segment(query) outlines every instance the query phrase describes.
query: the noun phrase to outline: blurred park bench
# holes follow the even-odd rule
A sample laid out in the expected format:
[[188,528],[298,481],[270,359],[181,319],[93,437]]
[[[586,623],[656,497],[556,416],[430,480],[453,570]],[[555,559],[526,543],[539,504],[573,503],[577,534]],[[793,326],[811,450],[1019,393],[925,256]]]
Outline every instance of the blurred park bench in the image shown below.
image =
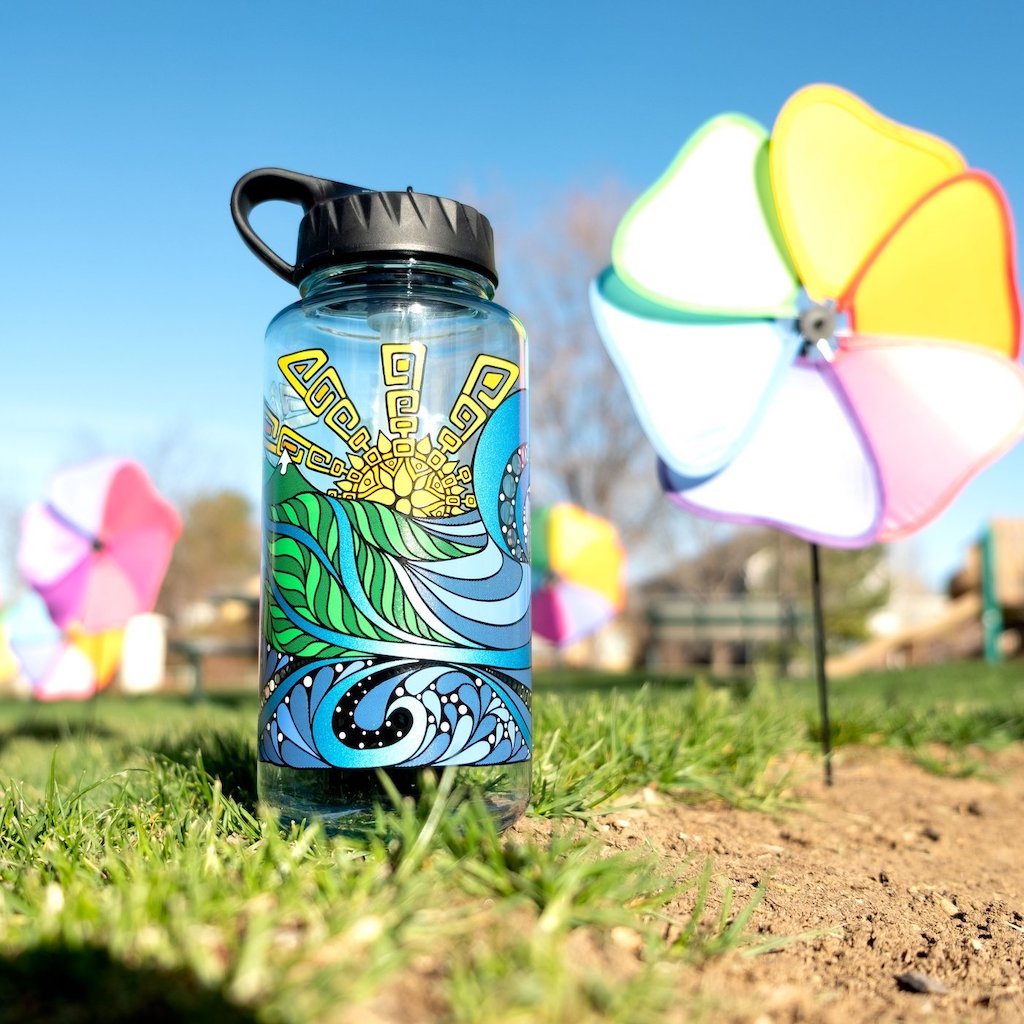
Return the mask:
[[[257,649],[255,640],[251,638],[244,639],[213,636],[196,636],[196,637],[172,639],[168,643],[168,653],[184,661],[186,668],[185,688],[190,695],[198,699],[207,693],[209,660],[230,659],[233,665],[245,661],[250,671],[254,671]],[[255,678],[253,674],[252,685],[255,693]],[[232,689],[238,689],[237,683]]]
[[179,665],[179,678],[185,691],[197,699],[212,690],[256,691],[258,639],[258,597],[253,594],[230,591],[210,596],[210,619],[197,628],[171,635],[168,644],[168,653]]
[[801,617],[792,602],[778,598],[742,596],[708,599],[685,595],[670,595],[653,599],[648,609],[649,639],[646,652],[646,669],[662,671],[706,665],[716,674],[729,674],[750,669],[758,657],[775,657],[784,669],[797,644]]

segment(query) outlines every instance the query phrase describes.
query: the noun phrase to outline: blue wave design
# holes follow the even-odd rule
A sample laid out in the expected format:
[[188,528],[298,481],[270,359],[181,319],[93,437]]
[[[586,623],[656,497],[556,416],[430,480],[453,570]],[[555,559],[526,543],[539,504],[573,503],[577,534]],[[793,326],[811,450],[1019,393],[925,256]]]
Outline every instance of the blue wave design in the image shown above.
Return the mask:
[[267,762],[295,767],[350,767],[354,768],[489,765],[529,760],[532,740],[528,688],[496,673],[454,664],[426,664],[405,659],[356,659],[342,662],[318,661],[292,667],[277,681],[260,717],[259,757]]

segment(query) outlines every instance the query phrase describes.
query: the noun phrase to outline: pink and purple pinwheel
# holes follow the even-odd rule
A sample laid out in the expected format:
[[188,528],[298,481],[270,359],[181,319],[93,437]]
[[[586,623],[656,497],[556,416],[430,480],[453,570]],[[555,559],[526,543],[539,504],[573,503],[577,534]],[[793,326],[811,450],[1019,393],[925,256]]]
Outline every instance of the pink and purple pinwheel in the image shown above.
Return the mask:
[[56,626],[65,631],[74,627],[91,634],[122,627],[132,615],[153,610],[182,522],[173,507],[157,492],[141,465],[129,460],[105,458],[64,471],[53,478],[45,500],[29,506],[24,515],[17,559],[20,572],[42,597]]

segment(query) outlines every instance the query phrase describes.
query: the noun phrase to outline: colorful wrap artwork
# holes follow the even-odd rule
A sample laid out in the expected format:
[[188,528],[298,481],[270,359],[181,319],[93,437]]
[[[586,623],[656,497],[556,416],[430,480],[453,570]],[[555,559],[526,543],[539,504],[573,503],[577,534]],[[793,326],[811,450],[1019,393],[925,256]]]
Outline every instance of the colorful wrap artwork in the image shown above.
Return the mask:
[[[388,433],[367,428],[322,349],[291,353],[278,360],[285,382],[265,416],[266,468],[259,758],[267,763],[296,768],[362,768],[501,764],[529,760],[531,750],[530,589],[525,390],[516,389],[519,367],[497,357],[479,356],[436,436],[418,436],[421,390],[428,353],[424,345],[380,346]],[[310,436],[323,423],[347,442],[348,456],[338,456]],[[319,489],[309,478],[315,473],[335,478]]]

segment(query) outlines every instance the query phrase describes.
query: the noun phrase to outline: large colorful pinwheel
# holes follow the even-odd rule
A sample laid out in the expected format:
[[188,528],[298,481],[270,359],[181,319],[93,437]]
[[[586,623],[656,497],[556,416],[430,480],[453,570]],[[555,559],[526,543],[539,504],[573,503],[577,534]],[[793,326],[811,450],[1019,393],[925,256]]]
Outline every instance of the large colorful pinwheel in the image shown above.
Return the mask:
[[1017,364],[1020,324],[1010,213],[998,184],[939,138],[893,123],[838,87],[815,85],[796,93],[782,108],[771,135],[745,116],[725,115],[708,122],[687,143],[662,178],[629,209],[613,241],[612,265],[592,286],[592,308],[600,333],[628,388],[638,415],[661,460],[661,480],[674,501],[696,513],[730,521],[772,524],[817,543],[853,547],[905,536],[937,516],[973,474],[1007,450],[1024,432],[1024,373]]

